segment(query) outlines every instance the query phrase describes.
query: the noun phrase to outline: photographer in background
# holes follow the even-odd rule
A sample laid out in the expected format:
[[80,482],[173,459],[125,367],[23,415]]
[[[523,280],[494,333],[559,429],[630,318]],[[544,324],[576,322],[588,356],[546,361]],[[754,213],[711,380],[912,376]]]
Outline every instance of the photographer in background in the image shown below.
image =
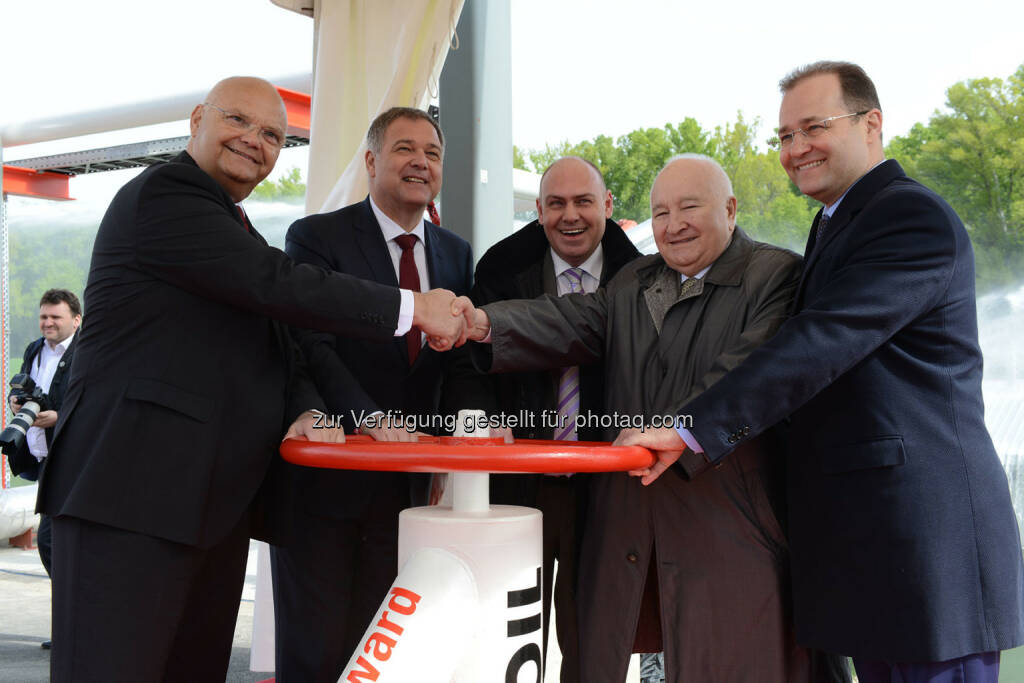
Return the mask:
[[[37,481],[43,461],[46,457],[60,409],[74,351],[75,334],[82,321],[81,305],[77,296],[67,289],[50,289],[44,293],[40,301],[39,323],[42,336],[29,344],[24,354],[21,373],[28,374],[36,384],[48,397],[47,409],[39,413],[20,448],[8,457],[12,473],[30,481]],[[41,518],[38,534],[38,546],[41,559],[48,574],[51,570],[51,547],[50,518],[44,514]],[[22,405],[12,393],[8,399],[12,410],[16,414]],[[49,640],[42,645],[48,649]]]

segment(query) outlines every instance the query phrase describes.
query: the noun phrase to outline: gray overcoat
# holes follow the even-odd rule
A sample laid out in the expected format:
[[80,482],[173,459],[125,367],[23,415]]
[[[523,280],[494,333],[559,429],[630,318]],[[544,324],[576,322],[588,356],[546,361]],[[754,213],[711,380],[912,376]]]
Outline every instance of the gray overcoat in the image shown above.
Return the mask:
[[[789,683],[812,680],[810,656],[794,641],[790,611],[787,546],[775,504],[780,500],[784,462],[764,438],[750,441],[716,470],[689,481],[681,467],[674,466],[648,488],[623,472],[595,475],[584,541],[579,588],[582,678],[590,683],[622,683],[637,633],[657,635],[659,618],[641,617],[641,602],[659,606],[650,615],[659,614],[667,681],[747,681]],[[800,258],[793,252],[751,240],[737,227],[730,244],[696,287],[680,296],[680,277],[657,255],[642,257],[625,266],[607,287],[593,294],[498,303],[484,307],[492,322],[491,354],[483,345],[474,349],[478,364],[494,371],[553,368],[604,360],[607,420],[616,420],[603,431],[609,441],[638,417],[649,426],[660,416],[676,416],[678,408],[720,378],[775,332],[787,315],[800,276]],[[647,580],[652,559],[656,570],[656,586]]]

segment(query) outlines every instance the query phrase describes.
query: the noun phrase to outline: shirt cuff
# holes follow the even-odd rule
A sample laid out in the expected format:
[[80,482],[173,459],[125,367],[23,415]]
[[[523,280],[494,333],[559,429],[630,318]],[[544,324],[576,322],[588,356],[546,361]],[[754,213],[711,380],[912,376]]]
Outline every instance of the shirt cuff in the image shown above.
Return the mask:
[[401,301],[397,326],[394,335],[396,337],[403,336],[411,330],[413,322],[414,310],[414,298],[412,290],[400,289]]
[[686,445],[688,447],[693,451],[698,454],[704,453],[704,450],[694,436],[688,429],[681,427],[677,427],[676,430],[679,435]]

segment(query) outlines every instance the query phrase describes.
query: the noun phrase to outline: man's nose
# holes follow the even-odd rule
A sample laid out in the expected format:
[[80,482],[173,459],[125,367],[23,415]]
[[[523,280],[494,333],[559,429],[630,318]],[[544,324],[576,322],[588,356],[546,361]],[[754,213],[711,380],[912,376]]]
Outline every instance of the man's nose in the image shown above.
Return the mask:
[[793,156],[799,156],[806,152],[811,147],[807,136],[802,131],[798,131],[794,135],[788,149],[789,154]]

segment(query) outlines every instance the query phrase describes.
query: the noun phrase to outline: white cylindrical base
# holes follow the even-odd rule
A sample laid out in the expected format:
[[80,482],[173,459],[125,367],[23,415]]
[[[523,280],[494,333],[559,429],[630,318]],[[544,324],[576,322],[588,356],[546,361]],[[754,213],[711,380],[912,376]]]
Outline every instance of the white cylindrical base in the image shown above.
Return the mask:
[[509,681],[540,683],[542,674],[542,515],[537,509],[509,506],[492,506],[485,512],[458,513],[450,508],[435,506],[409,509],[400,513],[399,560],[400,567],[421,548],[434,547],[452,551],[468,565],[476,582],[480,617],[468,648],[451,681],[455,683],[502,683]]
[[456,554],[439,548],[419,548],[404,565],[340,678],[339,683],[374,681],[381,683],[404,683],[411,681],[426,683],[449,683],[472,640],[479,614],[476,590],[469,568]]

